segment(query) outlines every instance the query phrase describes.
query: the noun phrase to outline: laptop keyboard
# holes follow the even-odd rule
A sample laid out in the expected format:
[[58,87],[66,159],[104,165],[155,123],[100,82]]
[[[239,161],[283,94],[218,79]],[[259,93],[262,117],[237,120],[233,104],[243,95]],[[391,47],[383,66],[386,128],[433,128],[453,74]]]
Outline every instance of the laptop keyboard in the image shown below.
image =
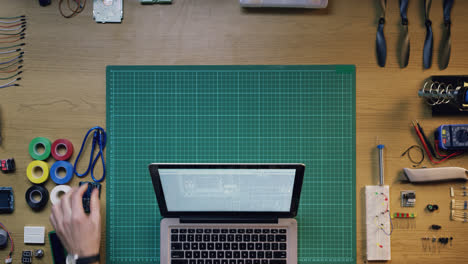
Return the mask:
[[276,229],[268,228],[225,229],[221,228],[205,228],[201,229],[191,228],[170,228],[171,246],[171,264],[286,264],[287,252],[287,229],[281,228]]

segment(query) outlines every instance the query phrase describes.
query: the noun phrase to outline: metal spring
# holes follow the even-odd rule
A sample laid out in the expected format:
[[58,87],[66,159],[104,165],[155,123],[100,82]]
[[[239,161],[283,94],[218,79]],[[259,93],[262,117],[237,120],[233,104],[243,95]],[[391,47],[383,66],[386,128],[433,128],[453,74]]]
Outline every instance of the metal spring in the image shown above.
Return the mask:
[[424,84],[422,88],[418,93],[419,97],[425,98],[427,103],[432,106],[442,104],[448,104],[451,100],[455,98],[458,92],[462,88],[461,86],[455,87],[451,84],[446,85],[445,83],[434,82],[428,79]]

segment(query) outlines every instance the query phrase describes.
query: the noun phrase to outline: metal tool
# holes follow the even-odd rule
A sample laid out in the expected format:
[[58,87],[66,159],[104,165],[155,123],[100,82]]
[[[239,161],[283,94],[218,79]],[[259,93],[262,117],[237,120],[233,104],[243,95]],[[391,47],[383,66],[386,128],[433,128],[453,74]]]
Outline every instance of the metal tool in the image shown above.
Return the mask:
[[380,181],[379,185],[382,186],[383,186],[384,182],[384,170],[383,157],[383,153],[384,145],[380,144],[376,147],[379,149],[379,169]]
[[422,88],[418,92],[418,96],[426,100],[427,103],[433,108],[433,112],[441,112],[453,110],[460,111],[464,111],[468,112],[468,76],[432,76],[426,80]]

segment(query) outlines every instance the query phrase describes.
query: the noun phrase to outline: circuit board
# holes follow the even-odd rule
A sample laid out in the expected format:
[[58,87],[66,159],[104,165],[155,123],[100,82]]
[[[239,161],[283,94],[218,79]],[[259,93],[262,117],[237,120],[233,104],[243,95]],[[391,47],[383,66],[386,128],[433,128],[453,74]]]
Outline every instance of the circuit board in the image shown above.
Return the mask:
[[106,244],[107,263],[159,263],[160,215],[148,169],[149,163],[304,163],[306,167],[298,215],[298,263],[356,263],[356,240],[355,141],[355,67],[350,65],[311,66],[107,66],[107,128],[109,139],[107,149],[107,235]]

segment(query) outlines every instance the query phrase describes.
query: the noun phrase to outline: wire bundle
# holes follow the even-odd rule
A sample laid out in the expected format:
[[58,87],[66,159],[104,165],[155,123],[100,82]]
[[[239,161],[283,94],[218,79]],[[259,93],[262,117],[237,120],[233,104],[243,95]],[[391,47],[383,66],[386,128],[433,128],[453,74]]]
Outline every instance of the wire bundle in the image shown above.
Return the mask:
[[0,17],[0,88],[5,88],[13,86],[19,86],[17,81],[21,80],[22,68],[24,53],[23,46],[25,45],[24,41],[26,34],[26,18],[23,14],[22,16],[8,17]]
[[[392,219],[389,208],[389,198],[383,193],[379,193],[384,197],[384,201],[386,202],[386,207],[385,211],[381,212],[380,215],[376,215],[376,216],[374,219],[374,223],[385,235],[390,236],[393,232],[393,228],[394,230]],[[387,213],[389,218],[390,224],[390,228],[389,232],[386,231],[383,223],[378,223],[380,220],[380,216],[386,217],[385,216]]]
[[439,141],[438,140],[434,140],[435,151],[434,149],[429,141],[426,136],[423,130],[418,121],[411,121],[413,122],[413,126],[415,130],[417,135],[420,140],[425,151],[429,159],[432,163],[437,164],[441,163],[449,159],[460,155],[464,153],[463,151],[459,151],[453,152],[446,154],[441,153],[439,150],[438,145]]
[[[86,5],[86,1],[88,0],[59,0],[59,11],[62,16],[66,18],[71,18],[80,13],[83,11]],[[62,7],[64,1],[66,1],[66,4],[68,8],[71,13],[66,14],[63,10]],[[71,2],[75,2],[73,4],[69,3]],[[74,6],[74,7],[71,6],[75,5]]]

